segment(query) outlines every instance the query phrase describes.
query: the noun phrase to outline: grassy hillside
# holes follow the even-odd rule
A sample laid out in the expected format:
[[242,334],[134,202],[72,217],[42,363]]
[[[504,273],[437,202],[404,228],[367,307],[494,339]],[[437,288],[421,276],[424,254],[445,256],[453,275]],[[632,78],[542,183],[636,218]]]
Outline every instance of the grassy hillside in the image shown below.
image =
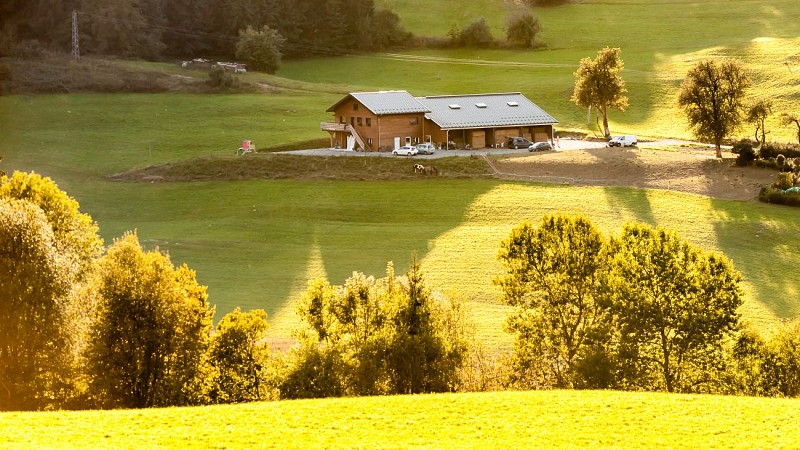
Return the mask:
[[[0,152],[3,170],[33,170],[51,176],[95,217],[107,242],[135,227],[146,246],[168,250],[176,262],[187,262],[207,285],[220,314],[237,307],[268,309],[276,336],[286,336],[293,323],[293,302],[310,277],[325,275],[340,284],[354,269],[379,276],[390,259],[403,271],[416,250],[429,280],[440,290],[460,290],[473,305],[480,338],[500,346],[509,340],[499,328],[505,313],[491,280],[501,270],[495,257],[500,240],[522,219],[537,221],[542,214],[554,211],[583,212],[607,232],[618,229],[626,219],[673,227],[696,244],[725,252],[745,275],[747,295],[744,316],[766,330],[778,319],[795,317],[800,311],[800,291],[784,271],[800,259],[800,231],[795,210],[752,203],[718,201],[692,195],[622,188],[583,188],[506,183],[494,180],[376,181],[213,181],[160,184],[109,182],[107,175],[168,162],[232,157],[241,139],[252,139],[259,149],[327,137],[317,124],[331,118],[324,110],[348,91],[375,89],[407,89],[417,95],[522,90],[567,126],[582,127],[587,116],[568,101],[578,60],[607,45],[622,46],[632,107],[626,113],[612,113],[613,130],[651,135],[688,137],[683,118],[674,107],[676,90],[687,69],[701,57],[736,55],[757,69],[754,92],[776,101],[770,137],[789,139],[792,129],[777,127],[777,114],[795,107],[800,96],[800,12],[793,1],[760,2],[754,1],[586,1],[560,7],[535,9],[544,24],[544,50],[421,50],[405,53],[287,61],[278,77],[254,73],[243,76],[250,83],[273,86],[262,94],[87,94],[0,97]],[[483,0],[465,5],[441,0],[425,3],[408,0],[386,0],[412,32],[443,35],[451,23],[465,23],[485,14],[498,33],[513,2]],[[124,67],[185,74],[173,65],[123,62]]]
[[467,179],[371,181],[269,180],[156,183],[111,182],[104,177],[134,167],[199,157],[230,158],[243,134],[258,144],[314,138],[316,131],[301,124],[318,113],[319,93],[266,95],[70,95],[0,98],[0,120],[11,125],[0,138],[3,170],[33,170],[52,177],[98,221],[107,243],[129,229],[137,229],[145,246],[169,251],[175,262],[185,262],[198,271],[198,280],[208,285],[212,303],[217,305],[218,317],[236,307],[267,309],[274,336],[286,337],[295,323],[294,302],[310,277],[325,276],[339,284],[355,270],[381,276],[388,261],[393,261],[400,272],[408,267],[412,252],[417,252],[427,278],[437,290],[461,292],[471,304],[479,338],[495,347],[507,345],[509,338],[500,328],[507,311],[497,303],[499,291],[491,281],[502,269],[496,259],[500,241],[522,220],[538,221],[542,214],[555,211],[584,213],[606,232],[617,231],[627,219],[672,227],[697,245],[725,252],[745,275],[747,295],[744,316],[766,330],[778,319],[796,317],[800,312],[799,291],[792,278],[780,275],[800,258],[800,226],[795,209],[748,202],[725,201],[681,193],[620,188],[554,186]]
[[[800,13],[794,0],[763,2],[750,0],[672,1],[653,2],[648,0],[586,0],[559,7],[533,9],[545,28],[540,37],[546,49],[528,51],[458,49],[454,50],[416,50],[397,55],[355,56],[342,59],[318,59],[286,62],[279,73],[288,78],[319,82],[334,80],[343,81],[373,89],[405,89],[417,95],[521,91],[557,118],[563,127],[586,127],[586,111],[575,107],[569,100],[574,84],[573,73],[582,57],[592,57],[604,46],[620,47],[625,64],[624,76],[629,90],[630,107],[625,113],[611,112],[612,133],[629,132],[647,136],[690,137],[684,117],[676,107],[677,90],[688,69],[700,59],[728,56],[742,59],[753,72],[753,98],[764,97],[774,100],[774,115],[768,124],[773,140],[795,140],[792,129],[780,127],[778,117],[781,112],[795,112],[800,95]],[[415,33],[444,35],[451,23],[469,22],[483,15],[494,25],[495,37],[503,37],[502,26],[511,2],[500,0],[475,2],[480,8],[473,9],[451,0],[419,1],[383,0],[401,16],[406,27]],[[748,125],[740,134],[751,135]]]
[[355,398],[291,401],[193,408],[176,408],[147,410],[22,413],[0,413],[0,447],[11,448],[409,448],[725,448],[797,448],[800,444],[800,433],[796,425],[800,410],[798,400],[620,392],[574,391],[540,391]]

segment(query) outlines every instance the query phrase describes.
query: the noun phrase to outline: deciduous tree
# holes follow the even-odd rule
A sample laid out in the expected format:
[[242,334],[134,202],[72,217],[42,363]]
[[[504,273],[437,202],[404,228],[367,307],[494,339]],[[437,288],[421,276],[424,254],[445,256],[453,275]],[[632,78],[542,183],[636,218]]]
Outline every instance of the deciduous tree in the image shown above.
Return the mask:
[[579,69],[574,73],[576,81],[571,99],[576,105],[588,108],[593,107],[603,116],[603,131],[606,138],[610,137],[610,131],[608,123],[608,113],[609,109],[625,110],[628,105],[627,91],[624,80],[620,74],[624,67],[619,48],[606,48],[598,51],[596,59],[584,58],[580,61]]
[[527,12],[514,15],[509,18],[506,30],[506,40],[513,45],[524,48],[529,48],[533,47],[536,37],[542,30],[539,18]]
[[689,71],[681,86],[678,103],[685,111],[689,123],[698,138],[714,143],[717,157],[722,158],[721,147],[722,141],[739,127],[743,117],[745,93],[750,84],[748,75],[741,63],[735,60],[727,60],[719,62],[711,59],[700,62]]
[[269,398],[269,348],[265,338],[268,327],[266,312],[261,309],[242,313],[238,307],[233,311],[225,315],[217,326],[210,352],[210,362],[216,370],[211,395],[213,401],[221,403],[234,403],[263,400]]
[[72,394],[70,386],[75,344],[78,339],[77,323],[91,306],[85,303],[86,297],[73,295],[73,289],[81,286],[102,246],[102,241],[97,234],[97,226],[89,216],[80,212],[78,203],[61,190],[52,180],[33,173],[15,172],[10,178],[0,177],[0,200],[3,212],[0,235],[0,408],[35,409],[61,405]]
[[738,322],[737,308],[743,303],[739,286],[740,276],[724,256],[703,251],[682,240],[675,232],[638,224],[626,226],[620,236],[612,240],[613,270],[612,292],[613,307],[620,329],[620,359],[624,367],[625,387],[673,391],[693,392],[702,391],[715,383],[723,354],[722,348],[723,340],[733,332]]
[[503,301],[516,309],[505,326],[516,335],[514,366],[520,383],[529,387],[575,387],[585,382],[575,370],[580,360],[588,356],[596,345],[602,345],[611,319],[607,304],[603,303],[604,279],[608,267],[604,253],[604,240],[598,231],[586,218],[560,215],[546,215],[537,227],[525,222],[514,229],[508,239],[502,243],[499,258],[506,268],[506,275],[496,281],[503,289]]
[[747,121],[755,126],[754,137],[757,143],[764,144],[766,141],[766,134],[768,134],[765,124],[766,120],[772,112],[772,102],[763,99],[756,102],[749,107],[747,114]]
[[100,262],[98,289],[100,300],[96,322],[92,328],[93,339],[87,350],[87,364],[91,382],[90,389],[104,407],[149,407],[193,404],[202,401],[200,389],[203,359],[209,344],[213,311],[208,304],[205,286],[198,285],[194,272],[184,265],[174,268],[168,256],[157,251],[146,252],[141,248],[136,233],[128,233],[109,247],[107,254]]
[[266,26],[262,27],[260,31],[248,26],[245,30],[241,31],[236,46],[236,57],[247,62],[248,66],[252,69],[272,74],[275,73],[280,66],[281,60],[281,48],[284,44],[285,40],[278,32]]
[[795,125],[797,128],[797,135],[798,143],[800,143],[800,117],[795,114],[785,113],[781,115],[781,126],[788,126]]
[[6,410],[43,408],[52,404],[56,388],[54,384],[67,368],[68,341],[65,326],[65,305],[71,282],[69,262],[58,253],[52,228],[42,210],[28,200],[0,198],[0,409]]
[[295,350],[279,389],[282,397],[317,397],[339,395],[364,395],[452,391],[457,384],[457,373],[467,348],[463,318],[457,302],[433,296],[425,285],[415,261],[405,279],[395,277],[393,266],[389,264],[386,278],[377,279],[356,272],[341,286],[332,286],[325,280],[311,281],[298,310],[307,328],[300,334],[301,346]]

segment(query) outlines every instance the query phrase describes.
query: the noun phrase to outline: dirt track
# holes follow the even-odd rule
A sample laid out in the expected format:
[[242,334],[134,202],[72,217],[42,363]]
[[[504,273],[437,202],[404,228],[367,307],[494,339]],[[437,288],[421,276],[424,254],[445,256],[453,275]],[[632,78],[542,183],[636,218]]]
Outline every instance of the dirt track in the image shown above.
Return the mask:
[[493,163],[500,175],[506,178],[516,178],[534,181],[611,186],[626,186],[674,190],[725,199],[756,200],[760,186],[774,181],[775,171],[751,167],[739,167],[734,164],[734,157],[729,153],[721,160],[715,158],[713,149],[673,147],[668,149],[632,148],[599,148],[496,158]]

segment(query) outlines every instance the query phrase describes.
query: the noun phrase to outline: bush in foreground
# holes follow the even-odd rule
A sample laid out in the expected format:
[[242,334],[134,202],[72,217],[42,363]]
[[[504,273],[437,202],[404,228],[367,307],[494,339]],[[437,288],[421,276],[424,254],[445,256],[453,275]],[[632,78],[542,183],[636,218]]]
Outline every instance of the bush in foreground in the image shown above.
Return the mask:
[[341,286],[331,286],[325,279],[310,282],[298,311],[307,328],[300,333],[301,344],[290,357],[279,389],[282,398],[319,397],[349,395],[383,395],[454,391],[458,384],[457,374],[467,350],[463,313],[458,302],[435,296],[425,284],[416,261],[404,279],[395,276],[393,266],[389,264],[386,277],[379,280],[356,272]]

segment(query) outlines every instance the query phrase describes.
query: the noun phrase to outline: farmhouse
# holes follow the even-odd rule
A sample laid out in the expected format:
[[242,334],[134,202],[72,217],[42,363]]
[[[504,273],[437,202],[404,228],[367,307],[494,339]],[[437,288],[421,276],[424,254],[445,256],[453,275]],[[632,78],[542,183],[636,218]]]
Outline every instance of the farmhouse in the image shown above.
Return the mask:
[[554,125],[559,122],[519,92],[510,93],[414,97],[406,91],[381,91],[377,92],[350,93],[328,109],[334,116],[334,122],[322,122],[320,128],[330,134],[331,146],[351,149],[358,147],[372,151],[385,151],[395,149],[402,145],[414,145],[421,142],[431,142],[440,147],[454,144],[458,148],[484,148],[504,145],[508,137],[524,137],[532,141],[542,141],[552,139]]

